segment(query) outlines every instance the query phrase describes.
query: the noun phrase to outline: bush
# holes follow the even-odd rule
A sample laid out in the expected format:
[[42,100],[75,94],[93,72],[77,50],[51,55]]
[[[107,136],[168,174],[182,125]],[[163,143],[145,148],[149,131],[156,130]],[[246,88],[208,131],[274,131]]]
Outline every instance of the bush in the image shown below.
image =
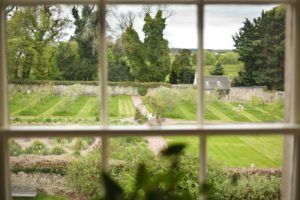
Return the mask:
[[148,88],[141,86],[139,87],[138,88],[138,92],[140,96],[145,96],[147,94],[148,90]]
[[53,147],[51,151],[51,154],[58,155],[64,154],[65,152],[64,148],[61,146],[57,145]]
[[10,156],[16,156],[20,155],[24,153],[22,148],[15,140],[11,139],[9,141],[9,152]]
[[143,124],[147,122],[148,121],[147,117],[141,114],[138,108],[136,108],[135,112],[135,116],[134,117],[135,121],[139,124]]
[[47,155],[49,152],[49,150],[45,144],[39,141],[34,141],[31,145],[30,147],[29,147],[25,150],[26,154],[42,155]]

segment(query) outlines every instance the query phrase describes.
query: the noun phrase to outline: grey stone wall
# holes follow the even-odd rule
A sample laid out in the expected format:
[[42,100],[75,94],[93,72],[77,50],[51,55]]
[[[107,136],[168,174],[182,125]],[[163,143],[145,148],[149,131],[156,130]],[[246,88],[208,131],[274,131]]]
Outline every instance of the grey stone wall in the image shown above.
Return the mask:
[[[263,87],[231,87],[230,92],[228,97],[224,98],[224,100],[235,101],[249,101],[254,97],[258,97],[267,102],[271,102],[279,98],[284,98],[284,92],[268,91]],[[121,94],[125,95],[136,96],[138,95],[138,91],[137,87],[125,86],[108,86],[109,94],[114,95],[121,95]],[[40,85],[26,85],[10,84],[9,87],[10,90],[14,89],[20,91],[30,93],[37,91]],[[92,85],[83,85],[84,89],[83,90],[85,95],[96,96],[100,90],[98,86]],[[68,91],[70,85],[53,85],[53,91],[55,95],[62,95]],[[179,90],[189,88],[194,88],[196,85],[172,85],[172,89],[176,89]],[[160,88],[148,88],[148,94],[153,94]],[[208,91],[206,92],[210,93],[213,91]]]

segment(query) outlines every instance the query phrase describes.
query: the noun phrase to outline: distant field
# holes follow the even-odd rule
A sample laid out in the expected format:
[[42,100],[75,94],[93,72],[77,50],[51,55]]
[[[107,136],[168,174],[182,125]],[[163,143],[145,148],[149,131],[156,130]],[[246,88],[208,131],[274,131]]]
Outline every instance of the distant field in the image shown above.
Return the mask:
[[[222,65],[224,69],[224,75],[228,75],[230,78],[231,79],[232,79],[237,76],[238,76],[238,72],[242,70],[243,68],[243,64],[241,63],[242,64],[232,65]],[[204,71],[205,75],[210,75],[210,70],[211,72],[214,67],[215,66],[205,66]]]

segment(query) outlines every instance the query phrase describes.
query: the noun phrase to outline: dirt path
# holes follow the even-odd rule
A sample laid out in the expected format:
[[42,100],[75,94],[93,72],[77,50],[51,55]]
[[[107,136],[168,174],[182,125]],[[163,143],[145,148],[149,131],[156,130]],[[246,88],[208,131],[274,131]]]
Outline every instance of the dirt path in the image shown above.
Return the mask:
[[[156,155],[158,155],[161,150],[164,149],[167,145],[167,143],[163,137],[146,137],[147,141],[148,141],[150,150]],[[152,120],[153,118],[153,117],[152,113],[149,112],[143,103],[140,96],[131,96],[132,100],[133,103],[135,107],[139,110],[142,115],[146,116],[148,120]]]

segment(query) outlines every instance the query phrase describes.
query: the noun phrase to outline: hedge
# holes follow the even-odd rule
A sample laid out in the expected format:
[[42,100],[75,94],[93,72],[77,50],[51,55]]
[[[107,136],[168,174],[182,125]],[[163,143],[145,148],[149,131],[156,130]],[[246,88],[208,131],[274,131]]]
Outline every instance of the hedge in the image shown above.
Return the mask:
[[[60,85],[72,85],[76,84],[89,85],[97,85],[100,83],[97,81],[61,81],[43,80],[10,80],[9,83],[11,84],[30,85],[41,85],[45,84]],[[133,87],[140,87],[151,88],[155,88],[163,86],[163,87],[167,87],[171,88],[173,86],[170,84],[158,82],[108,82],[109,87],[110,86],[114,86]]]

